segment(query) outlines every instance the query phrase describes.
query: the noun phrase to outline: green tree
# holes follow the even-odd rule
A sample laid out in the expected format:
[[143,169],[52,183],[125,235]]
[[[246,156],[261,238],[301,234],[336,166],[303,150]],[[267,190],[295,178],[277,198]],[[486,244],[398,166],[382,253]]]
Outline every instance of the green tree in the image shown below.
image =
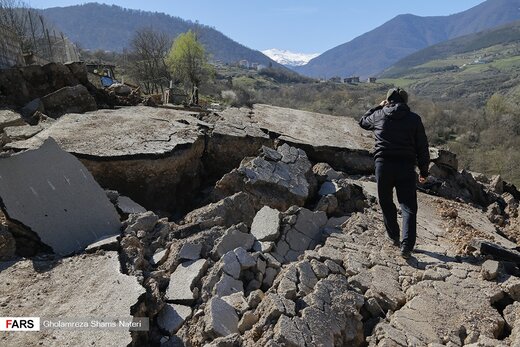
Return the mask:
[[499,94],[494,93],[488,100],[486,104],[486,110],[490,115],[496,119],[500,116],[509,112],[509,106],[507,101],[505,97]]
[[167,58],[167,64],[174,78],[182,82],[187,89],[198,88],[205,80],[211,76],[211,68],[208,62],[208,58],[205,50],[202,44],[198,42],[196,34],[191,30],[178,36],[173,43]]

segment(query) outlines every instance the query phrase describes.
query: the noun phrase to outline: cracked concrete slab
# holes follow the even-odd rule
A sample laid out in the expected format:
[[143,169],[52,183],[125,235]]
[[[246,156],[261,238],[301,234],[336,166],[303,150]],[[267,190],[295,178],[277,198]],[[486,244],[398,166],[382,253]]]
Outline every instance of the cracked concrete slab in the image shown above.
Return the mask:
[[317,113],[298,110],[262,104],[255,104],[252,110],[245,108],[238,109],[232,108],[224,110],[221,114],[223,120],[217,123],[217,128],[226,124],[239,122],[245,124],[243,129],[249,129],[254,123],[257,128],[280,134],[280,140],[292,143],[311,146],[317,148],[321,147],[365,151],[371,150],[373,138],[364,132],[353,118],[345,117],[338,117]]
[[[71,257],[56,261],[21,260],[15,263],[0,263],[0,291],[2,295],[0,302],[0,316],[10,316],[52,318],[56,320],[111,317],[124,319],[131,317],[131,307],[137,303],[140,296],[146,291],[137,281],[135,277],[122,274],[117,252],[106,252],[105,254],[85,255]],[[56,329],[37,332],[23,333],[4,333],[0,335],[0,345],[11,346],[36,346],[40,344],[46,346],[127,346],[132,340],[129,330],[106,330],[88,331]]]
[[193,144],[201,136],[198,124],[203,123],[185,111],[176,111],[141,106],[139,107],[123,108],[115,110],[100,110],[81,115],[75,114],[68,114],[62,117],[50,127],[28,140],[10,143],[7,148],[18,149],[37,148],[47,137],[53,137],[60,146],[67,152],[87,157],[110,158],[121,158],[133,156],[164,155],[173,151],[180,146]]
[[0,194],[5,212],[9,219],[20,223],[36,233],[42,242],[49,246],[58,254],[65,255],[82,250],[91,243],[103,237],[119,234],[121,225],[118,213],[108,199],[105,193],[85,167],[73,156],[62,150],[52,139],[47,139],[39,149],[28,151],[6,158],[0,159]]
[[227,127],[230,124],[243,123],[244,133],[255,133],[250,128],[259,128],[266,133],[292,145],[306,150],[308,157],[317,162],[326,162],[338,169],[354,173],[372,172],[374,166],[372,157],[369,153],[373,146],[372,135],[360,129],[356,121],[348,117],[338,117],[322,114],[261,104],[255,104],[252,110],[248,108],[231,108],[224,110],[221,114],[222,120],[216,122],[216,129]]

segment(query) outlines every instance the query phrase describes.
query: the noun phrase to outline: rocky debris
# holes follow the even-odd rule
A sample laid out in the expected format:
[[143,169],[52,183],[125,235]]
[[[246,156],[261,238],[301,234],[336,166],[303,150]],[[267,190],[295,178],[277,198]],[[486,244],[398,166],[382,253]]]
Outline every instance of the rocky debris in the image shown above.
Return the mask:
[[243,315],[240,321],[239,320],[238,328],[241,334],[243,334],[254,326],[254,324],[258,322],[259,317],[252,311],[246,311]]
[[249,308],[248,302],[247,302],[243,292],[237,292],[221,298],[233,307],[238,314],[243,315]]
[[482,268],[481,272],[482,276],[483,279],[491,281],[496,279],[500,271],[500,264],[498,261],[488,260],[482,264]]
[[5,143],[16,141],[25,140],[41,132],[45,128],[41,125],[33,125],[35,126],[27,125],[20,126],[10,126],[3,129],[6,139]]
[[322,184],[326,181],[339,180],[337,179],[345,178],[343,173],[339,171],[334,170],[329,164],[325,163],[319,163],[315,165],[314,165],[312,170],[318,181],[318,183]]
[[353,212],[357,212],[362,211],[367,205],[367,198],[364,193],[361,185],[354,183],[352,180],[346,179],[335,180],[323,182],[318,193],[321,197],[315,209],[317,210],[326,212],[330,216],[334,216],[338,217],[348,215]]
[[513,249],[508,249],[499,245],[484,240],[478,239],[473,239],[471,242],[471,246],[478,251],[481,255],[491,255],[496,259],[515,262],[520,264],[520,252]]
[[481,174],[476,173],[472,173],[466,170],[457,171],[457,159],[455,154],[448,151],[435,148],[430,148],[430,153],[432,162],[430,166],[430,175],[426,184],[417,186],[420,190],[446,198],[450,199],[479,205],[484,208],[500,199],[500,195],[505,190],[510,189],[516,193],[516,188],[511,187],[506,189],[507,185],[499,176],[489,179]]
[[219,201],[200,208],[188,213],[185,217],[183,222],[186,224],[197,224],[204,228],[208,228],[217,225],[228,227],[242,222],[250,226],[256,213],[258,203],[252,195],[242,192],[238,192]]
[[227,347],[240,346],[242,341],[240,335],[235,333],[224,337],[221,337],[217,338],[210,343],[206,344],[205,347]]
[[143,232],[148,233],[152,231],[159,220],[159,217],[154,213],[150,211],[147,211],[143,213],[130,214],[128,219],[125,222],[126,226],[125,231],[126,234],[132,233],[136,234],[140,231],[145,231]]
[[189,242],[183,244],[180,250],[179,254],[179,258],[182,260],[195,260],[200,259],[202,247],[202,244],[198,243],[197,244]]
[[435,170],[432,170],[430,178],[426,185],[427,189],[437,195],[450,199],[461,201],[470,202],[485,207],[487,206],[496,200],[496,196],[487,192],[482,184],[478,183],[468,171],[464,170],[450,173],[444,171],[440,172]]
[[[82,255],[56,260],[40,260],[36,258],[18,261],[0,271],[0,290],[2,294],[0,313],[6,315],[12,312],[17,312],[22,316],[28,317],[37,314],[57,321],[68,318],[73,319],[111,317],[127,320],[132,320],[133,308],[144,293],[144,289],[135,278],[121,273],[117,252],[107,252],[103,254]],[[95,345],[104,346],[127,345],[132,342],[131,332],[123,330],[98,331],[94,334],[89,330],[52,329],[51,333],[43,330],[29,334],[5,334],[2,338],[2,344],[11,346],[34,345],[42,344],[51,346],[72,344],[77,346],[84,345]],[[24,294],[20,296],[18,290],[22,290]]]
[[208,336],[213,337],[227,336],[231,334],[238,333],[238,317],[233,307],[218,297],[214,297],[209,302],[205,311],[205,331]]
[[216,196],[228,196],[240,191],[245,191],[256,197],[261,204],[280,210],[284,210],[293,205],[303,206],[313,195],[316,188],[316,182],[312,170],[312,166],[304,151],[284,144],[277,149],[278,156],[272,154],[273,150],[263,147],[261,155],[255,158],[248,158],[243,160],[240,167],[225,175],[216,183],[215,190]]
[[256,266],[258,262],[254,257],[243,248],[239,247],[233,250],[233,251],[240,265],[241,270],[249,269]]
[[26,122],[21,118],[20,114],[17,113],[10,110],[0,110],[0,132],[4,130],[7,127],[21,126],[26,125]]
[[118,235],[114,235],[112,236],[104,237],[99,240],[96,241],[86,247],[85,252],[90,253],[94,253],[98,251],[98,250],[111,251],[117,251],[119,247],[119,240],[120,236]]
[[191,308],[188,306],[179,305],[175,304],[165,304],[163,308],[159,313],[157,317],[157,322],[160,328],[164,330],[170,334],[175,334],[186,320],[191,316],[192,312]]
[[277,138],[280,142],[304,149],[311,160],[315,162],[326,162],[336,169],[352,174],[372,172],[374,167],[373,158],[369,152],[374,144],[371,135],[360,128],[355,120],[348,117],[335,117],[327,115],[285,108],[260,104],[255,104],[252,109],[246,108],[228,108],[219,114],[223,118],[216,123],[217,128],[220,124],[244,124],[240,127],[251,126],[262,129],[272,137]]
[[490,189],[494,192],[498,194],[500,194],[504,193],[504,182],[501,177],[500,175],[496,175],[492,177],[490,183],[489,182]]
[[219,297],[223,297],[231,295],[235,293],[243,292],[244,290],[243,281],[236,279],[231,276],[227,274],[223,273],[219,280],[216,284],[214,288],[213,294]]
[[313,249],[323,241],[323,237],[322,228],[327,224],[327,217],[325,213],[321,211],[313,212],[304,208],[292,208],[285,212],[284,221],[287,220],[286,224],[284,223],[281,235],[277,241],[272,252],[273,256],[281,263],[291,262],[296,260],[300,254],[309,249]]
[[250,250],[253,246],[255,240],[253,235],[250,234],[248,229],[245,224],[239,224],[239,225],[230,227],[225,233],[221,239],[217,241],[214,250],[216,258],[221,258],[228,252],[236,248],[241,247],[246,250]]
[[138,213],[142,213],[146,212],[146,209],[142,206],[138,204],[134,201],[128,197],[124,196],[119,196],[116,203],[116,207],[121,214],[126,215]]
[[[213,114],[217,117],[211,122],[214,123],[214,128],[211,134],[211,138],[207,145],[204,161],[206,167],[214,167],[217,162],[219,166],[219,170],[214,169],[209,172],[212,178],[216,180],[220,179],[223,174],[229,172],[238,166],[243,159],[247,157],[253,157],[257,155],[259,149],[263,146],[273,147],[274,141],[256,124],[250,121],[249,116],[242,117],[242,114],[238,114],[230,119],[224,119],[221,115]],[[231,109],[231,112],[238,112],[238,109]]]
[[277,240],[280,233],[280,221],[281,215],[279,211],[271,208],[265,205],[256,215],[252,222],[251,229],[251,233],[257,240],[261,242],[266,241],[273,241]]
[[430,156],[430,160],[442,169],[454,171],[458,171],[458,160],[455,154],[446,150],[437,148],[429,147]]
[[229,275],[235,279],[239,279],[241,271],[241,266],[238,260],[236,254],[232,251],[228,251],[222,258],[222,269],[225,273]]
[[170,283],[166,292],[166,298],[168,301],[180,303],[189,303],[196,299],[196,295],[193,291],[193,286],[201,277],[205,271],[208,265],[206,259],[200,259],[200,260],[184,262],[180,264],[170,278]]
[[28,103],[20,109],[20,112],[22,116],[29,124],[34,125],[38,123],[38,117],[39,115],[44,113],[45,111],[41,98],[36,98]]
[[[278,345],[302,346],[323,345],[347,345],[358,346],[363,343],[362,318],[359,312],[363,304],[363,297],[351,290],[344,275],[332,274],[318,280],[313,271],[309,261],[305,260],[289,266],[281,272],[272,288],[274,292],[266,296],[254,312],[259,318],[257,323],[244,334],[245,346],[266,345],[270,339]],[[291,287],[295,289],[287,291]]]
[[25,152],[6,158],[0,159],[0,193],[3,203],[3,207],[7,220],[28,230],[23,236],[39,240],[54,250],[57,254],[65,255],[80,251],[93,242],[105,236],[119,234],[121,225],[117,212],[106,196],[104,192],[85,167],[73,156],[62,150],[52,139],[48,139],[39,149]]
[[155,265],[159,265],[165,261],[167,254],[168,250],[162,249],[160,249],[153,255],[152,260]]

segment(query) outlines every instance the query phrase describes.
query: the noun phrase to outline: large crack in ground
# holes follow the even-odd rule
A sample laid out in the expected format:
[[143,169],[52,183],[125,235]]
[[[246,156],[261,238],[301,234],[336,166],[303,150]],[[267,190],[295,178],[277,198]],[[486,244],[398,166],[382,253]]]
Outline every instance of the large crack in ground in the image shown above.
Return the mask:
[[[279,134],[258,138],[222,135],[210,127],[201,129],[201,136],[192,144],[176,150],[173,156],[110,162],[89,159],[88,165],[106,187],[121,187],[121,192],[142,201],[154,201],[155,211],[131,215],[124,224],[118,250],[121,273],[134,277],[147,291],[127,308],[134,317],[149,316],[151,325],[150,332],[132,334],[132,346],[214,346],[227,345],[366,346],[449,344],[457,346],[487,339],[510,342],[516,337],[516,303],[520,297],[520,283],[516,277],[518,270],[514,264],[496,271],[495,277],[482,277],[484,259],[472,253],[459,254],[453,237],[460,228],[499,240],[507,241],[483,220],[478,218],[483,212],[466,204],[454,204],[458,214],[473,223],[455,223],[447,231],[445,219],[455,214],[437,209],[441,198],[420,194],[419,241],[414,258],[408,261],[400,258],[398,249],[389,244],[383,236],[381,212],[375,203],[374,184],[368,177],[350,176],[316,160],[311,162],[304,151],[279,142]],[[165,203],[161,196],[177,195],[172,203]],[[170,211],[170,219],[160,219],[161,210]],[[118,177],[118,181],[104,180],[103,175]],[[355,162],[357,155],[354,150],[351,162]],[[468,242],[467,238],[455,238],[461,242]],[[156,189],[147,193],[148,185]]]

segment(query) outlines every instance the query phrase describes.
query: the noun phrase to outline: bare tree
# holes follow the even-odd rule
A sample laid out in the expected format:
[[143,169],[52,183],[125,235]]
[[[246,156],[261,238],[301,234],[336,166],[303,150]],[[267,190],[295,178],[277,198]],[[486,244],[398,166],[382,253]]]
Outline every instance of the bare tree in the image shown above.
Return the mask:
[[162,93],[169,82],[170,78],[170,74],[165,62],[165,58],[172,42],[166,33],[156,31],[151,28],[143,28],[136,31],[131,42],[131,50],[129,53],[129,62],[131,75],[142,85],[146,93]]

